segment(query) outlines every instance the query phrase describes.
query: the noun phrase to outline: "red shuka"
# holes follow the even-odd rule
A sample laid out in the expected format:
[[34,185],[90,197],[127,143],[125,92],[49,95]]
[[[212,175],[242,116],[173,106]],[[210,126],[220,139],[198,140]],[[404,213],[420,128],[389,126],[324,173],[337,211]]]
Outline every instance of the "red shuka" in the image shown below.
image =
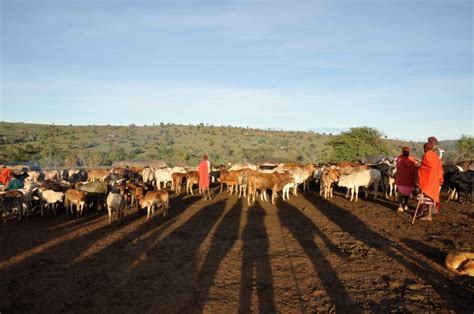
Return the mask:
[[10,180],[11,176],[11,170],[8,168],[3,168],[1,173],[0,176],[0,181],[6,186],[7,186]]
[[410,187],[414,187],[416,178],[416,162],[412,156],[407,157],[403,155],[398,156],[397,160],[396,169],[396,185]]
[[420,189],[424,194],[428,196],[439,205],[440,186],[443,182],[443,171],[441,161],[434,151],[430,150],[425,153],[422,159],[421,164],[418,170],[418,185]]
[[204,189],[205,189],[209,188],[209,170],[208,163],[206,160],[202,160],[199,165],[197,170],[199,174],[199,186]]

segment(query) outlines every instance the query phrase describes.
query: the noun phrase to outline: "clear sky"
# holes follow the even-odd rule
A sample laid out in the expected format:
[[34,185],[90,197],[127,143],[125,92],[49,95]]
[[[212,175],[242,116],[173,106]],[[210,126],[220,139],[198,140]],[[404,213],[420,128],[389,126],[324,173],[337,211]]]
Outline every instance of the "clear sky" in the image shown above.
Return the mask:
[[1,121],[66,124],[109,124],[196,123],[335,132],[358,126],[370,126],[378,129],[391,138],[423,140],[434,134],[439,140],[458,139],[462,134],[473,135],[473,0],[385,1],[134,1],[41,1],[1,0]]

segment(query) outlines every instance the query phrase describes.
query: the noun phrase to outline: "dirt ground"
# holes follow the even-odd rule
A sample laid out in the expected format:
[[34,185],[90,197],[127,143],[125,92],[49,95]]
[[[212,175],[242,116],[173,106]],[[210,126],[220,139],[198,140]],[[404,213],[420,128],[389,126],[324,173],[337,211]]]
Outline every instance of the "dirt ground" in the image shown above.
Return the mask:
[[[289,313],[312,312],[449,312],[472,313],[474,309],[474,278],[456,276],[443,267],[446,253],[455,250],[474,251],[474,206],[455,203],[442,204],[442,212],[433,217],[433,222],[417,221],[412,226],[410,213],[397,213],[397,204],[381,199],[349,203],[339,191],[331,201],[322,200],[315,190],[291,198],[288,203],[278,199],[276,205],[259,201],[250,208],[245,201],[227,193],[216,194],[212,201],[203,201],[200,196],[172,196],[169,216],[164,219],[158,215],[146,223],[144,213],[132,208],[127,210],[123,225],[109,224],[106,214],[97,215],[91,210],[79,221],[62,213],[57,216],[35,216],[25,222],[11,221],[0,227],[0,312],[50,312],[125,313],[134,312],[172,313],[195,312],[227,313],[240,312],[278,312]],[[411,200],[411,212],[416,204]]]

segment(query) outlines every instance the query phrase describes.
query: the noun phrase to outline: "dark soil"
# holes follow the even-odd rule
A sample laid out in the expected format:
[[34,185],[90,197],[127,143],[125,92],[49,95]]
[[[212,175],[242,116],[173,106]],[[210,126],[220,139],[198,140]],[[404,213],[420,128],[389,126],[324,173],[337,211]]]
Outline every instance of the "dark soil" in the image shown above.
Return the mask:
[[57,216],[34,216],[25,222],[9,221],[6,226],[0,226],[0,312],[51,312],[168,313],[199,312],[229,313],[238,312],[400,312],[459,312],[472,313],[474,309],[474,278],[456,276],[444,267],[444,259],[447,253],[455,250],[474,251],[474,208],[471,204],[443,203],[441,212],[433,217],[432,223],[418,220],[412,226],[411,217],[415,204],[412,199],[410,212],[398,213],[396,203],[382,199],[350,203],[339,192],[329,201],[322,200],[317,192],[312,191],[291,197],[289,203],[278,199],[276,205],[259,201],[250,208],[245,201],[227,193],[217,194],[212,201],[205,201],[199,196],[172,196],[169,215],[164,219],[158,214],[146,223],[144,213],[132,208],[127,210],[123,225],[109,224],[107,215],[90,211],[79,221],[62,213]]

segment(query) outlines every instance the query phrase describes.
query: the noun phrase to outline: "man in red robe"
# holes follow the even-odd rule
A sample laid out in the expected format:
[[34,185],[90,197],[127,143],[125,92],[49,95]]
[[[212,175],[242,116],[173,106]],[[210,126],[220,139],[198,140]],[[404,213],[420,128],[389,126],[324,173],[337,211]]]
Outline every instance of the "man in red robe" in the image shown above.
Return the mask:
[[7,186],[10,180],[11,176],[11,169],[10,169],[5,166],[3,166],[2,169],[0,176],[0,181],[4,184],[2,185]]
[[199,186],[202,191],[204,195],[203,199],[206,200],[210,200],[211,198],[209,187],[209,182],[210,162],[208,161],[208,157],[207,155],[203,155],[202,159],[199,165],[197,170],[199,174]]
[[416,177],[416,162],[414,158],[410,155],[410,151],[409,147],[405,146],[402,149],[402,154],[396,158],[396,175],[395,182],[400,193],[399,204],[398,212],[402,212],[408,208],[408,200],[410,196],[415,185]]
[[[433,150],[433,144],[429,142],[424,144],[424,149],[425,153],[422,159],[421,164],[418,170],[418,185],[422,193],[430,198],[434,201],[436,207],[440,206],[439,205],[440,187],[443,182],[443,171],[441,161]],[[431,221],[431,211],[427,215],[421,218],[423,220],[427,220]]]

